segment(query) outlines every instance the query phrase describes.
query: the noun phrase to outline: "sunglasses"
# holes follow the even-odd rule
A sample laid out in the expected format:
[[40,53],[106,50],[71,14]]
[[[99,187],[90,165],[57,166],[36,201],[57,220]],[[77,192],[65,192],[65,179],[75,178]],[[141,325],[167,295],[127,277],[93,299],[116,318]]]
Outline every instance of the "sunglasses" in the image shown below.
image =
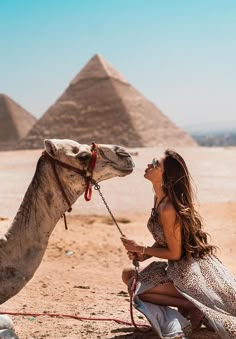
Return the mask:
[[153,168],[157,168],[160,167],[160,163],[158,159],[154,158],[151,163],[153,167]]

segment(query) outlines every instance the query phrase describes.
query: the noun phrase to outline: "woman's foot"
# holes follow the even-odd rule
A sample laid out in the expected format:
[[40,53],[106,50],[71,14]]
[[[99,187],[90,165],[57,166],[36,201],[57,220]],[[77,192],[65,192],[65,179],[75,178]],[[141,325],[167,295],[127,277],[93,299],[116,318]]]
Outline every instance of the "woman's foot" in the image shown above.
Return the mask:
[[195,306],[189,313],[189,317],[192,327],[193,330],[195,330],[199,329],[202,325],[205,318],[204,314],[197,308]]

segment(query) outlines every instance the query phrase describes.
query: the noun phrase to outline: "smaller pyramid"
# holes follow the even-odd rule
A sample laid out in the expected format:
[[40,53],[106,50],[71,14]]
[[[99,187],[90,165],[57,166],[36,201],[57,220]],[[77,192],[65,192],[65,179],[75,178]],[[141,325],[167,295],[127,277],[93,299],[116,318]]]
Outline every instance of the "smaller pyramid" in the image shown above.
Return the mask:
[[34,117],[27,111],[5,94],[0,94],[0,150],[14,149],[20,139],[24,138],[28,132],[32,127],[36,121],[36,118]]

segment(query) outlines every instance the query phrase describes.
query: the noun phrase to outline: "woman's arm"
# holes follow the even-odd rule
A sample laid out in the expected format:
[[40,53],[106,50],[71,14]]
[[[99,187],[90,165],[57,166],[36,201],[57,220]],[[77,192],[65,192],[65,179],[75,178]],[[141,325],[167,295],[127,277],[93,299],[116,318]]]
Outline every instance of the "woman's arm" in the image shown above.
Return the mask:
[[167,248],[155,248],[147,247],[144,251],[144,253],[153,256],[170,260],[179,260],[181,257],[182,246],[181,231],[181,227],[180,223],[176,219],[176,213],[173,206],[170,204],[166,205],[160,214],[160,218],[165,238],[167,244]]
[[181,239],[181,226],[179,222],[176,222],[176,213],[173,206],[169,204],[161,211],[160,215],[161,223],[163,227],[164,236],[167,244],[167,248],[150,247],[146,247],[138,244],[134,241],[126,238],[127,237],[122,237],[121,239],[125,247],[129,252],[138,253],[144,254],[150,257],[156,257],[165,259],[170,260],[179,260],[181,257],[182,240]]

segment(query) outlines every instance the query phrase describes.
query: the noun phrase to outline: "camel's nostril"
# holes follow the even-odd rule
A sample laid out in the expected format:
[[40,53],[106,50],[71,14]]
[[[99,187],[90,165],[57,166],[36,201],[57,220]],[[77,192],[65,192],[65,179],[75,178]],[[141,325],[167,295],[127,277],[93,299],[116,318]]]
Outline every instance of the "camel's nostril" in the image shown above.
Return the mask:
[[114,150],[118,156],[123,157],[130,157],[130,156],[126,151],[124,148],[117,146],[116,147],[115,145]]

